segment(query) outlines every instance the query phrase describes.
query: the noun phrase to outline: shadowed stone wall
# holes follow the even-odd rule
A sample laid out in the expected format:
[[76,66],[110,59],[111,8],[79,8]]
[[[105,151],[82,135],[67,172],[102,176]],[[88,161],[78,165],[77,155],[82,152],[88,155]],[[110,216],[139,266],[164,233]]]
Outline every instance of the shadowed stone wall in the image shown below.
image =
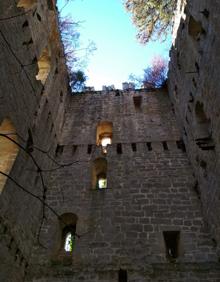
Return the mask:
[[[44,208],[39,199],[46,197],[47,174],[41,175],[38,168],[31,158],[31,154],[41,169],[49,169],[52,163],[45,152],[53,155],[59,139],[63,116],[65,98],[67,91],[67,81],[66,68],[64,63],[62,47],[60,43],[57,27],[57,13],[52,1],[32,1],[33,5],[26,9],[17,7],[17,1],[7,1],[0,1],[0,120],[0,124],[6,120],[10,120],[13,129],[17,136],[16,140],[21,146],[19,148],[5,137],[1,137],[1,148],[10,148],[11,152],[4,150],[3,156],[5,160],[11,158],[13,154],[12,149],[18,152],[12,167],[3,164],[1,168],[4,172],[9,173],[12,180],[7,179],[0,196],[0,281],[24,281],[29,268],[30,258],[35,245],[39,244],[38,235]],[[35,79],[39,72],[38,63],[42,53],[46,46],[50,49],[50,67],[45,82]],[[63,96],[61,101],[60,94],[62,90]],[[9,135],[13,140],[15,135]],[[26,193],[22,188],[27,189]]]
[[[59,36],[57,22],[57,13],[54,1],[10,0],[0,2],[0,52],[0,123],[8,117],[14,126],[20,146],[18,154],[9,173],[11,180],[7,179],[0,196],[0,280],[6,282],[34,281],[43,282],[98,281],[102,282],[125,281],[133,282],[146,281],[219,281],[220,273],[218,248],[219,236],[219,220],[218,159],[219,143],[218,136],[219,116],[217,68],[211,68],[218,60],[218,17],[219,4],[215,0],[211,5],[204,1],[191,1],[185,10],[187,18],[178,31],[176,43],[171,52],[169,88],[173,107],[166,90],[150,92],[143,90],[82,93],[73,95],[68,94],[68,82],[62,47]],[[107,147],[107,156],[96,144],[96,127],[102,121],[112,122],[112,145]],[[92,184],[95,160],[102,158],[106,165],[107,189],[97,189]],[[72,252],[65,252],[63,231],[66,225],[76,231]],[[170,255],[174,250],[165,243],[164,236],[167,231],[177,236],[172,240],[176,254]],[[127,271],[127,277],[119,278],[119,269]],[[176,117],[180,126],[180,132],[176,124]],[[186,154],[183,139],[186,145]]]
[[169,75],[169,91],[172,102],[174,106],[176,115],[186,147],[188,155],[198,182],[197,189],[203,208],[203,212],[212,232],[212,235],[219,249],[220,239],[220,164],[220,145],[219,141],[220,125],[219,91],[220,87],[219,72],[218,68],[220,61],[219,52],[220,40],[218,35],[220,31],[218,16],[220,12],[220,3],[217,1],[207,1],[195,0],[187,2],[174,45],[170,53],[171,57]]

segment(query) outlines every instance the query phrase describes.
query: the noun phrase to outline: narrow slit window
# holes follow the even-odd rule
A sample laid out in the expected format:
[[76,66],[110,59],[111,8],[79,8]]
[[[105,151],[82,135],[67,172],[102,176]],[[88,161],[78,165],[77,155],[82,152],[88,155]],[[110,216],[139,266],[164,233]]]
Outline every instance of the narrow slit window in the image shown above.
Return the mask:
[[122,154],[122,145],[123,144],[119,143],[117,145],[117,154]]
[[127,282],[127,271],[122,269],[121,268],[118,272],[118,282]]
[[162,142],[163,148],[166,152],[168,149],[167,142],[165,141]]
[[173,260],[171,259],[176,259],[179,255],[179,248],[180,232],[178,231],[164,231],[163,234],[165,243],[166,251],[166,255],[168,259]]
[[87,150],[87,154],[91,154],[92,152],[92,145],[90,145],[92,144],[88,145]]
[[134,152],[138,151],[137,150],[137,148],[136,143],[132,143],[131,145],[133,153]]
[[174,90],[174,97],[177,101],[178,99],[178,89],[177,85],[175,85]]
[[152,147],[151,142],[148,142],[146,143],[148,151],[152,151]]
[[72,155],[74,155],[76,153],[77,149],[77,145],[73,145],[72,148]]

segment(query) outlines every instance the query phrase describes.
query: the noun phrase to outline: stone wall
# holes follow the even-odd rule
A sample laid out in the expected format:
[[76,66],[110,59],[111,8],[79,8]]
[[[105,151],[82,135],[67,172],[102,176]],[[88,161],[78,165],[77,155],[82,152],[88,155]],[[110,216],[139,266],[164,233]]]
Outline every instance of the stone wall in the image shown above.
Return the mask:
[[218,35],[220,30],[219,25],[218,16],[220,12],[220,3],[217,1],[207,1],[195,0],[193,1],[188,1],[185,10],[185,14],[182,18],[175,43],[170,53],[171,57],[169,72],[169,92],[181,130],[189,158],[193,167],[196,178],[198,180],[197,187],[203,208],[203,212],[219,248],[220,238],[220,172],[220,151],[219,134],[220,130],[219,105],[219,93],[220,85],[218,68],[220,61],[219,52],[220,40]]
[[[218,63],[218,22],[216,16],[220,6],[215,0],[212,5],[202,1],[190,1],[185,10],[187,19],[181,21],[175,45],[171,52],[169,87],[172,105],[166,89],[149,92],[144,90],[130,91],[105,91],[70,95],[63,52],[58,32],[57,12],[53,0],[9,0],[0,2],[0,36],[1,40],[0,65],[0,122],[9,119],[16,131],[19,145],[19,151],[11,169],[0,196],[0,280],[5,282],[26,281],[30,282],[109,281],[130,282],[147,281],[219,281],[220,273],[218,248],[219,236],[219,183],[218,179],[219,145],[218,135],[219,119],[217,69],[209,67]],[[102,121],[112,123],[112,144],[107,147],[107,155],[97,145],[96,126]],[[107,188],[98,189],[94,184],[94,163],[100,158],[104,163]],[[76,228],[72,251],[65,252],[62,232],[67,227]],[[1,136],[0,144],[4,143],[5,137]],[[181,130],[177,128],[176,117]],[[182,137],[186,145],[186,152]]]
[[[0,196],[0,252],[1,256],[0,263],[0,280],[5,282],[12,281],[23,281],[28,271],[31,255],[35,245],[39,245],[38,235],[44,208],[41,202],[46,195],[47,175],[39,171],[39,167],[43,169],[49,169],[52,164],[47,154],[53,154],[58,143],[63,116],[65,98],[67,91],[67,77],[62,48],[59,38],[57,26],[57,15],[56,8],[51,1],[15,1],[9,0],[0,2],[0,73],[1,77],[0,84],[0,123],[8,119],[14,127],[17,137],[16,141],[20,144],[19,151],[11,169],[7,164],[9,157],[4,149],[4,158],[1,163],[1,170],[10,174],[11,180],[7,179]],[[50,66],[43,82],[36,79],[41,67],[38,62],[43,58],[41,54],[47,45],[50,50],[49,55]],[[6,140],[10,144],[9,140],[1,136],[1,148],[5,148]],[[19,3],[23,5],[28,4],[27,8],[17,7]]]
[[[117,281],[119,268],[127,271],[128,279],[124,281],[189,281],[189,277],[195,281],[216,281],[219,274],[219,269],[215,246],[202,215],[201,206],[195,186],[196,181],[192,174],[192,170],[180,139],[168,95],[165,90],[153,92],[141,91],[84,93],[71,96],[68,99],[61,148],[57,156],[57,162],[64,164],[72,164],[54,171],[51,175],[50,189],[47,194],[47,203],[56,210],[59,215],[70,213],[77,216],[76,235],[72,252],[65,252],[63,242],[60,235],[61,229],[59,219],[49,211],[41,233],[41,241],[47,250],[38,249],[33,257],[30,277],[34,277],[33,281],[41,282],[48,281],[85,281]],[[111,121],[113,125],[113,132],[112,145],[108,146],[106,155],[103,154],[100,146],[96,146],[96,126],[101,121]],[[107,189],[95,189],[92,184],[92,171],[93,161],[99,158],[104,158],[107,162]],[[173,260],[168,258],[163,232],[172,231],[180,232],[178,247],[178,257]],[[140,107],[136,108],[132,99],[141,95],[142,101]],[[119,142],[122,146],[122,152],[117,149]],[[93,145],[91,150],[87,150],[89,145]]]
[[[119,90],[117,91],[97,92],[78,94],[70,97],[67,103],[68,106],[63,129],[62,142],[64,144],[96,144],[96,127],[100,121],[109,121],[113,123],[114,130],[113,137],[114,143],[138,142],[179,140],[180,136],[176,126],[175,118],[170,108],[170,102],[165,91],[156,91],[146,95],[145,91],[143,90],[123,92]],[[140,105],[135,105],[134,98],[140,99]]]

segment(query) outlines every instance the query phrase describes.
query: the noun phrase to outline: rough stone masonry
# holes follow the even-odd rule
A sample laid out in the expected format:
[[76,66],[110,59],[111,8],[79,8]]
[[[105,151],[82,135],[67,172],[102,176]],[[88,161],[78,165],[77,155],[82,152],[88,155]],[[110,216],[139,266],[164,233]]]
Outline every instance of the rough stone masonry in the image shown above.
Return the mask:
[[217,1],[180,1],[177,17],[180,23],[171,54],[168,88],[149,91],[145,89],[133,90],[90,91],[72,95],[68,85],[68,78],[62,46],[60,39],[55,1],[49,0],[9,0],[0,2],[1,69],[0,116],[0,142],[0,166],[2,171],[8,174],[7,178],[0,182],[0,281],[5,282],[99,282],[157,282],[220,281],[219,187],[219,82],[218,78],[219,60],[218,18],[220,5]]

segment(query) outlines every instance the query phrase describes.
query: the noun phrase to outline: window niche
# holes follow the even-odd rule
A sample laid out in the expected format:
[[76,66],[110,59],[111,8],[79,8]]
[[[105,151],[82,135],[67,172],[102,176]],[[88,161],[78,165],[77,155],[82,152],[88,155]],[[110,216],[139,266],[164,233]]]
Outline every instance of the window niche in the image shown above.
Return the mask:
[[122,148],[122,144],[120,143],[118,143],[116,148],[117,154],[122,154],[123,153]]
[[36,74],[36,79],[41,81],[42,84],[45,84],[47,78],[50,71],[51,63],[50,53],[48,48],[45,48],[41,54],[41,55],[38,60],[37,65],[38,63],[38,68],[39,70],[37,76]]
[[127,282],[127,270],[121,269],[118,271],[118,282]]
[[98,158],[93,162],[92,173],[92,188],[95,189],[106,189],[107,187],[107,163],[106,159],[102,158]]
[[71,213],[66,213],[60,216],[60,223],[61,237],[61,241],[60,252],[64,254],[71,254],[73,251],[75,243],[76,226],[77,222],[78,219],[76,215]]
[[194,17],[190,16],[189,21],[188,28],[188,32],[191,37],[196,41],[200,40],[200,38],[203,33],[204,36],[205,32],[205,31],[202,26],[201,22],[195,20]]
[[102,122],[101,122],[97,125],[96,136],[96,143],[99,147],[100,145],[102,146],[102,150],[103,154],[107,154],[107,146],[112,144],[113,130],[113,126],[112,122],[104,121]]
[[211,121],[207,117],[204,110],[203,103],[199,102],[197,102],[195,108],[195,117],[196,121],[195,128],[195,140],[198,147],[203,150],[214,150],[215,146],[212,138],[211,125]]
[[47,0],[48,9],[50,10],[54,10],[55,5],[54,0]]
[[133,101],[135,108],[140,108],[141,106],[142,100],[142,96],[134,96],[133,99]]
[[32,8],[33,5],[37,3],[37,0],[20,0],[19,2],[18,0],[17,7],[19,8],[23,8],[27,9]]
[[180,253],[180,231],[164,231],[163,234],[165,245],[166,251],[166,255],[167,259],[171,261],[175,261],[178,257]]
[[55,153],[55,157],[60,157],[62,155],[64,148],[64,146],[62,145],[57,144],[56,150]]
[[[0,171],[1,171],[6,174],[9,174],[13,166],[15,160],[17,156],[19,150],[18,147],[13,141],[18,142],[18,139],[15,128],[12,123],[10,119],[7,118],[6,117],[0,125],[0,134],[3,134],[7,136],[13,140],[10,140],[3,136],[0,136],[0,153],[1,151],[0,158]],[[0,195],[5,185],[7,179],[4,175],[0,174]]]

